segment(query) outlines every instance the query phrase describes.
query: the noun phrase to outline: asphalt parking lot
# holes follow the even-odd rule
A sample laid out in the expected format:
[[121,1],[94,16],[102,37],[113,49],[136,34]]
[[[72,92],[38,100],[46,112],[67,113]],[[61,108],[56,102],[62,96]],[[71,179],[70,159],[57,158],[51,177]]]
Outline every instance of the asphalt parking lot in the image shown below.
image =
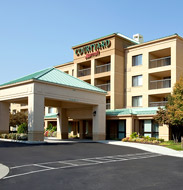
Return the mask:
[[33,145],[14,143],[0,142],[0,163],[7,165],[10,169],[10,173],[5,178],[0,180],[0,190],[19,189],[61,189],[65,190],[80,189],[126,189],[130,190],[139,189],[182,189],[183,169],[183,159],[147,152],[137,149],[126,147],[102,144],[93,142],[87,143],[82,142],[78,143],[47,144],[41,145]]

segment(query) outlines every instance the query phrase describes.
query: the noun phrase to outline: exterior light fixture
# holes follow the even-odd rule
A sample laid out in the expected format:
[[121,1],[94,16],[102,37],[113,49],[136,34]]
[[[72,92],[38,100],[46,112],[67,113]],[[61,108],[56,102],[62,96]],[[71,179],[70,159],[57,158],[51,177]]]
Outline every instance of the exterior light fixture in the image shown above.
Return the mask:
[[93,116],[96,116],[96,111],[94,111],[93,114]]

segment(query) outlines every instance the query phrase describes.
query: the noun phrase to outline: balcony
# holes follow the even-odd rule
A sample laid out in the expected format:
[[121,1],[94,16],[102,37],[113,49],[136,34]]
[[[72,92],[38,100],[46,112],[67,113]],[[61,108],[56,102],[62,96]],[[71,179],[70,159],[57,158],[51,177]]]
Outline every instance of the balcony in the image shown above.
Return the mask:
[[107,72],[111,70],[111,64],[109,63],[107,64],[96,66],[96,73],[98,73]]
[[78,70],[78,77],[87,76],[87,75],[91,75],[91,68],[88,68],[84,69]]
[[171,65],[171,56],[167,56],[169,57],[166,57],[155,59],[150,60],[149,64],[149,68],[155,68],[164,66],[168,66]]
[[106,91],[110,91],[110,83],[108,83],[104,84],[96,85],[96,87],[100,88]]
[[110,103],[106,103],[106,109],[110,109]]
[[155,107],[164,106],[166,105],[167,101],[160,101],[156,102],[149,102],[149,106],[151,107]]
[[150,85],[149,88],[150,90],[153,89],[170,88],[171,86],[171,78],[167,78],[169,79],[156,80],[150,81]]

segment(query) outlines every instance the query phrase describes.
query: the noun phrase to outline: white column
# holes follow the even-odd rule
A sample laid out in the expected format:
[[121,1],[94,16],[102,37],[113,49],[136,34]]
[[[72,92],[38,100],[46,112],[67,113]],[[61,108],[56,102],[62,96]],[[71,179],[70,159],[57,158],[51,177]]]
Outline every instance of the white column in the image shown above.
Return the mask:
[[95,77],[94,79],[95,73],[95,60],[93,60],[95,59],[91,60],[91,85],[94,85],[95,87]]
[[0,102],[0,134],[5,133],[9,133],[9,110],[10,104],[5,102]]
[[60,108],[58,108],[58,112],[57,125],[57,138],[60,139],[68,139],[68,118],[66,114],[66,109]]
[[36,94],[30,94],[28,98],[28,140],[31,141],[44,141],[44,103],[44,96]]
[[110,84],[111,98],[110,109],[115,109],[116,105],[115,107],[115,54],[111,55],[111,73]]
[[133,133],[133,129],[134,121],[133,117],[129,117],[127,118],[126,119],[126,137],[131,137],[129,136]]
[[93,109],[93,125],[92,123],[93,127],[93,140],[105,140],[106,138],[106,111],[105,113],[106,109],[106,104],[99,104],[98,106],[94,106]]
[[76,63],[74,63],[74,77],[78,78],[76,77],[78,77],[78,64]]
[[161,138],[165,140],[166,141],[170,140],[169,139],[170,134],[169,133],[169,125],[159,125],[159,138]]

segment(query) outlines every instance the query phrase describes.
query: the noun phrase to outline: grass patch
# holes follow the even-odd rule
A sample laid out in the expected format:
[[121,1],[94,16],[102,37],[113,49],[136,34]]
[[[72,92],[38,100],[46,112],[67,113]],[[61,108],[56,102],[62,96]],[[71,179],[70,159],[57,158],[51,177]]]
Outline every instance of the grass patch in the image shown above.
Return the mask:
[[159,144],[162,146],[164,146],[171,149],[180,151],[183,150],[181,147],[181,143],[174,143],[174,141],[166,141]]

